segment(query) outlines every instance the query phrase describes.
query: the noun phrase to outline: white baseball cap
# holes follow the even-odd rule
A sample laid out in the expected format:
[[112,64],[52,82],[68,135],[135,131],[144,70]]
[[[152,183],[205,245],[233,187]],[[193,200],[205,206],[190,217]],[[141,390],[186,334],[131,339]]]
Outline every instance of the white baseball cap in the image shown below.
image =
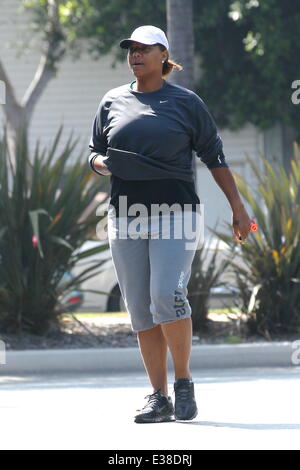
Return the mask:
[[160,28],[150,25],[145,25],[137,28],[132,33],[130,38],[125,39],[121,40],[119,44],[121,48],[127,49],[130,45],[134,41],[149,45],[160,44],[164,45],[169,50],[169,44],[166,36],[164,32]]

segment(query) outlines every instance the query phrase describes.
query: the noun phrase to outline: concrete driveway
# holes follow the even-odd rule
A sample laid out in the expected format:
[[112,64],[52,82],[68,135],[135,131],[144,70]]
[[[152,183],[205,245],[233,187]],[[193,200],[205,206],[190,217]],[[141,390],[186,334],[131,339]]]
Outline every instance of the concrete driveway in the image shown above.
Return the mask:
[[[0,377],[1,403],[0,449],[98,449],[113,450],[167,449],[171,450],[182,449],[190,450],[199,449],[300,449],[300,410],[299,406],[300,386],[300,367],[287,367],[282,368],[255,368],[193,371],[199,414],[193,421],[152,424],[137,424],[133,422],[135,410],[143,406],[145,396],[152,392],[144,373],[104,374],[70,374],[23,376],[14,375]],[[169,374],[169,394],[173,397],[173,376]]]

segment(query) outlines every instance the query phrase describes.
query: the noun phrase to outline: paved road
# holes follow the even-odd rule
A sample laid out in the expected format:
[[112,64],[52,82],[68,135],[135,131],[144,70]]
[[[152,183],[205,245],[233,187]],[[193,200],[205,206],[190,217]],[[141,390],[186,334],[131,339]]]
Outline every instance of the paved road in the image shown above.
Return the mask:
[[[101,449],[112,450],[135,449],[176,449],[300,449],[300,367],[289,368],[212,370],[192,371],[200,413],[193,421],[153,424],[135,424],[132,419],[136,409],[142,407],[145,395],[151,392],[144,373],[112,376],[106,375],[90,375],[20,376],[0,377],[1,400],[0,405],[0,449]],[[172,394],[172,376],[168,393]]]

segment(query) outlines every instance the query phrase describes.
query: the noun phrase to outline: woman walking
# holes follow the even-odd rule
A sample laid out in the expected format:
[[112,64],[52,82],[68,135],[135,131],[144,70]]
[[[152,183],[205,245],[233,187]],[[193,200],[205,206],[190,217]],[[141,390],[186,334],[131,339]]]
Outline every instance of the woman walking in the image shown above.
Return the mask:
[[[170,83],[164,79],[174,70],[183,68],[169,58],[169,45],[165,33],[157,27],[146,25],[135,29],[130,38],[120,41],[120,47],[128,50],[128,66],[135,76],[135,81],[109,90],[102,98],[94,120],[90,146],[91,153],[89,160],[92,169],[100,175],[111,175],[111,193],[108,217],[108,236],[113,261],[122,296],[131,320],[132,329],[136,332],[140,351],[153,391],[147,398],[147,403],[135,417],[135,422],[143,423],[194,419],[198,412],[195,397],[193,380],[189,365],[192,341],[191,308],[187,299],[187,286],[191,273],[191,267],[200,234],[195,235],[193,249],[187,248],[187,241],[191,240],[185,233],[180,237],[165,235],[166,228],[160,228],[164,220],[168,220],[168,229],[172,230],[188,216],[193,218],[198,212],[200,202],[195,190],[192,162],[192,150],[205,163],[227,198],[233,213],[232,226],[237,240],[242,241],[247,238],[251,221],[244,207],[222,150],[222,143],[215,124],[206,106],[199,96],[189,89]],[[171,352],[175,375],[174,387],[175,405],[168,393],[167,360],[168,347]],[[128,236],[136,227],[136,206],[142,216],[140,236]],[[161,214],[153,214],[153,209],[162,205],[166,210]]]

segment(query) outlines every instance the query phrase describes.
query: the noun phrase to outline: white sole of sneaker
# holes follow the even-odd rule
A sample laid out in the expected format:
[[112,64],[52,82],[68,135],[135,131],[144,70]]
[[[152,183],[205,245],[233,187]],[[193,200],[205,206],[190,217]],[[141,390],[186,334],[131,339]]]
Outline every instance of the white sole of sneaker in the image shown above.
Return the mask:
[[175,417],[166,418],[160,417],[158,417],[154,419],[150,419],[148,420],[144,418],[140,418],[140,420],[137,416],[134,421],[134,422],[139,424],[148,423],[146,424],[153,423],[166,422],[170,422],[175,421]]

